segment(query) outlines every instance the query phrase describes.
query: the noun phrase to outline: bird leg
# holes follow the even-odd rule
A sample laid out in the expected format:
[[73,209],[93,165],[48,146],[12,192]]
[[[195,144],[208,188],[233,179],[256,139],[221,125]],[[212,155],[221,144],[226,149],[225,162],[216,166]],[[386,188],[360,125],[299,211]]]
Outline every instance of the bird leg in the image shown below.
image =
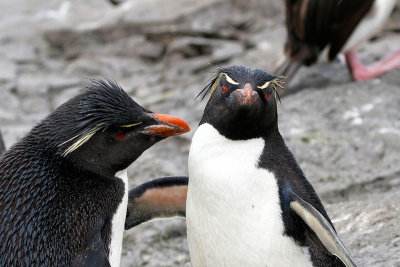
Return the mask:
[[400,67],[400,50],[387,57],[369,66],[364,66],[359,58],[358,53],[355,51],[345,52],[346,63],[348,68],[351,73],[354,80],[358,81],[362,81],[369,80],[381,75],[386,72]]

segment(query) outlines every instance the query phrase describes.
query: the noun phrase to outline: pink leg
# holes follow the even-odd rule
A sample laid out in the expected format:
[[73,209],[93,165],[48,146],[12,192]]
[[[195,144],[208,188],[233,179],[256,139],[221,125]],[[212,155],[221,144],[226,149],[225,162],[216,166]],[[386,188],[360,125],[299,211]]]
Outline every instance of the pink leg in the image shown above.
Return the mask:
[[364,66],[360,60],[356,51],[346,52],[345,56],[347,65],[352,75],[354,80],[358,81],[362,81],[372,79],[390,70],[400,67],[400,49],[391,55],[369,66]]

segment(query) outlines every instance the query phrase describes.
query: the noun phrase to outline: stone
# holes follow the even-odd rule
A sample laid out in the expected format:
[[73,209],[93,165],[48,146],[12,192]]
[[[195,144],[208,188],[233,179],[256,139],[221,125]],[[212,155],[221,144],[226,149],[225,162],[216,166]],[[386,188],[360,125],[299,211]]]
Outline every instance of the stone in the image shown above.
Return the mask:
[[45,95],[48,91],[48,83],[47,76],[41,73],[23,73],[18,76],[17,87],[17,91],[20,96],[41,95]]
[[17,67],[15,63],[11,61],[7,60],[0,60],[0,82],[14,82],[17,76]]
[[142,58],[151,60],[156,61],[160,61],[165,50],[165,48],[163,44],[152,42],[146,42],[144,45],[143,43],[139,49],[139,54]]

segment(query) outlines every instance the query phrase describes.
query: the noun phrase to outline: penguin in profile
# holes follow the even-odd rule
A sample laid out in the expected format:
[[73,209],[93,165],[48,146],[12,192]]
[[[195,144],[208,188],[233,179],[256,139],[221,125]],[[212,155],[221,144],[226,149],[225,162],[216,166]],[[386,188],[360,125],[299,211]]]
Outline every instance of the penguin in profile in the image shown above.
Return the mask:
[[186,214],[188,241],[192,266],[345,266],[356,266],[355,262],[338,236],[319,198],[301,170],[294,157],[287,147],[278,129],[277,98],[276,88],[280,86],[280,78],[262,70],[240,66],[233,66],[219,69],[217,75],[203,91],[210,94],[203,116],[192,140],[188,159],[189,179],[186,203]]
[[369,66],[364,66],[358,56],[357,51],[371,38],[380,31],[387,20],[396,4],[396,0],[285,0],[286,8],[286,18],[287,38],[284,49],[286,56],[286,61],[277,69],[277,73],[291,78],[301,65],[312,65],[317,61],[322,51],[327,48],[327,54],[328,60],[333,60],[340,53],[344,53],[347,66],[354,80],[359,81],[372,79],[390,70],[400,67],[400,50],[380,61]]
[[152,113],[139,105],[113,81],[94,80],[85,92],[63,104],[36,126],[23,138],[2,155],[0,159],[0,266],[119,266],[122,246],[122,238],[127,208],[128,190],[126,169],[133,162],[147,149],[162,139],[189,131],[189,125],[181,119],[172,116]]

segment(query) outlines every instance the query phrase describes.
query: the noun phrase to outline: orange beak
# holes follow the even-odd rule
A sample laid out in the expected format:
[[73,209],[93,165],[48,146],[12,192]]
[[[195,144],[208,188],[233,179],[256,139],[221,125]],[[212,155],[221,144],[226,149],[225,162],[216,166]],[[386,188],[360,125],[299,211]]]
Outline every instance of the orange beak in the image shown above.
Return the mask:
[[169,136],[174,136],[182,134],[187,132],[190,131],[190,127],[187,122],[177,117],[171,116],[172,115],[160,114],[149,114],[157,120],[161,124],[153,125],[149,126],[145,128],[145,133],[150,135]]

